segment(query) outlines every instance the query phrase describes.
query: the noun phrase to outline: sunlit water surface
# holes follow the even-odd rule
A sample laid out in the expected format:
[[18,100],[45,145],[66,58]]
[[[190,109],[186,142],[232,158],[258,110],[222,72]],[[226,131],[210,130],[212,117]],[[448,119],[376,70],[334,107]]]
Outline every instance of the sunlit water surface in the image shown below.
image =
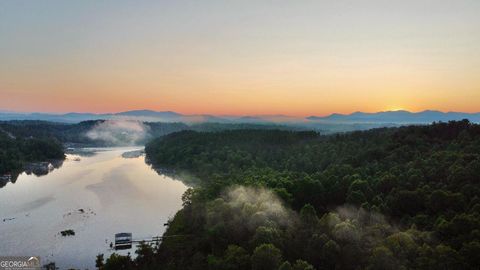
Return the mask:
[[[10,183],[0,189],[0,256],[41,256],[42,264],[54,261],[61,270],[72,267],[82,269],[94,269],[96,255],[103,252],[106,258],[111,252],[109,245],[113,240],[115,232],[132,232],[134,239],[142,239],[162,235],[165,229],[164,223],[181,208],[181,196],[187,188],[182,182],[163,175],[159,175],[146,164],[143,156],[135,158],[122,158],[122,153],[139,148],[109,148],[96,150],[96,155],[89,157],[81,157],[79,161],[77,156],[68,155],[62,167],[40,177],[22,173],[14,184]],[[70,228],[75,231],[75,236],[62,237],[59,233]]]

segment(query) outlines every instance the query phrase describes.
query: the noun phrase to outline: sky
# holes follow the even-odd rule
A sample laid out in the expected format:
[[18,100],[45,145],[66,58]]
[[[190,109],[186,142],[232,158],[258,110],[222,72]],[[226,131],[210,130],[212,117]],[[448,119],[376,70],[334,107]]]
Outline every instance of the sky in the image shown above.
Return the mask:
[[0,110],[54,112],[115,112],[135,109],[170,110],[186,114],[249,115],[283,114],[301,116],[360,111],[370,112],[403,109],[413,111],[430,110],[480,112],[480,0],[350,1],[293,0],[189,1],[103,1],[0,0]]

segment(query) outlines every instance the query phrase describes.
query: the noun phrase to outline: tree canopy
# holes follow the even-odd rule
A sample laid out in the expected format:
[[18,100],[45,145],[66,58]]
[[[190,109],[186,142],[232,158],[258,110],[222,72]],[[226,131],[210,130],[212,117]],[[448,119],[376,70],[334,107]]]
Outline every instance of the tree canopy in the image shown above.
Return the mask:
[[[156,165],[175,170],[179,174],[187,173],[196,179],[196,186],[183,195],[184,206],[169,223],[165,239],[151,254],[157,268],[166,269],[466,269],[478,269],[480,245],[480,126],[464,121],[419,126],[380,129],[327,136],[322,136],[315,132],[270,130],[242,130],[211,132],[181,131],[154,140],[146,146],[147,157]],[[130,266],[136,269],[149,269],[135,263]]]

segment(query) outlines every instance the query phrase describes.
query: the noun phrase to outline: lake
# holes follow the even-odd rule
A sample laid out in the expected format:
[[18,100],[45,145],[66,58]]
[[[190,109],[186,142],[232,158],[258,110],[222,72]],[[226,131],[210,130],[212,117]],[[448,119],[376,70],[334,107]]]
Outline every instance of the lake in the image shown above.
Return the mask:
[[[145,163],[145,156],[125,155],[121,157],[124,153],[143,148],[106,148],[90,149],[95,155],[87,156],[68,155],[62,166],[43,176],[21,173],[15,183],[7,183],[0,191],[0,256],[40,256],[43,264],[54,261],[60,269],[70,268],[95,269],[95,256],[103,252],[107,258],[112,252],[109,246],[110,242],[114,242],[114,233],[131,232],[134,239],[143,239],[162,235],[166,229],[164,225],[182,206],[181,196],[188,187],[180,181],[158,173]],[[60,231],[74,229],[75,236],[61,236]],[[125,254],[129,251],[123,251],[119,254]],[[130,252],[134,255],[134,248]]]

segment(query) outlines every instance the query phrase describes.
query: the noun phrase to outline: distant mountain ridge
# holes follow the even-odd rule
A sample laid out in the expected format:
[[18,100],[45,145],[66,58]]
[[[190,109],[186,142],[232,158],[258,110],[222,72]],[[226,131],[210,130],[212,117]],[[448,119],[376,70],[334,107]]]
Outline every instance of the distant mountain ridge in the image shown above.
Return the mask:
[[314,116],[307,117],[308,120],[315,121],[343,123],[384,123],[407,124],[426,124],[440,121],[445,122],[457,120],[467,119],[473,122],[480,122],[480,113],[447,112],[444,112],[432,110],[427,110],[419,112],[411,112],[403,110],[397,111],[388,111],[373,113],[355,112],[351,114],[332,114],[324,117]]
[[184,115],[171,111],[163,111],[143,110],[132,110],[130,111],[126,111],[114,114],[116,115],[131,116],[151,117],[180,117]]
[[173,122],[196,123],[202,122],[229,123],[260,123],[264,124],[273,123],[286,123],[303,125],[308,126],[318,124],[374,124],[378,125],[389,124],[399,125],[412,124],[425,124],[442,121],[445,122],[456,120],[469,119],[471,122],[480,123],[480,113],[446,112],[431,110],[427,110],[419,112],[411,112],[403,110],[395,111],[386,111],[373,113],[357,112],[349,114],[340,114],[336,113],[326,116],[292,117],[284,115],[255,115],[233,116],[218,116],[205,114],[193,115],[187,115],[171,111],[136,110],[113,113],[98,114],[92,113],[78,113],[74,112],[62,114],[40,113],[36,112],[30,113],[24,113],[0,111],[0,121],[19,120],[37,120],[68,123],[76,123],[89,120],[98,120],[102,119],[109,120],[137,120],[151,122]]

